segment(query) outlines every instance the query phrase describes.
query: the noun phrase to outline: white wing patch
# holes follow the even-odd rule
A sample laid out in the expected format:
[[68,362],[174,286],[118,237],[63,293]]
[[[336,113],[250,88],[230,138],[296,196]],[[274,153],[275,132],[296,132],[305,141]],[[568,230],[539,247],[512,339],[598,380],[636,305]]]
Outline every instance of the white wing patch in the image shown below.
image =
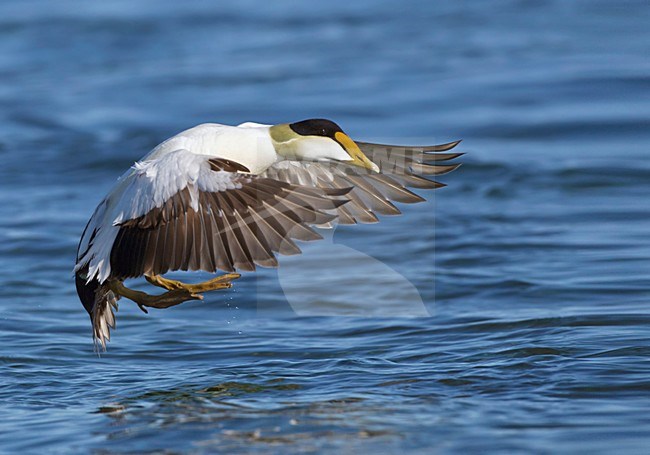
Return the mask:
[[155,208],[161,207],[167,200],[186,187],[190,189],[191,205],[195,211],[199,211],[198,192],[220,192],[242,187],[232,179],[236,174],[229,172],[211,170],[208,160],[214,156],[198,155],[184,149],[174,151],[152,160],[138,162],[119,180],[117,185],[98,207],[92,217],[82,239],[76,266],[75,272],[88,265],[87,283],[96,278],[101,284],[109,277],[111,269],[110,262],[110,254],[121,223],[144,215]]

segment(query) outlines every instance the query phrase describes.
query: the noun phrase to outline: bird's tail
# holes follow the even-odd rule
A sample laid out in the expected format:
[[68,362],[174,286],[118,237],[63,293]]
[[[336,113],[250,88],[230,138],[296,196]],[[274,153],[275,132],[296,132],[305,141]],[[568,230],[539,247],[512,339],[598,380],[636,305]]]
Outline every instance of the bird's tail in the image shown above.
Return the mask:
[[115,329],[115,320],[114,311],[118,311],[118,303],[119,297],[112,291],[106,283],[100,284],[98,280],[94,279],[89,282],[86,281],[87,267],[75,273],[75,282],[78,295],[91,320],[95,347],[98,351],[100,347],[104,350],[106,349],[106,342],[110,340],[110,329]]

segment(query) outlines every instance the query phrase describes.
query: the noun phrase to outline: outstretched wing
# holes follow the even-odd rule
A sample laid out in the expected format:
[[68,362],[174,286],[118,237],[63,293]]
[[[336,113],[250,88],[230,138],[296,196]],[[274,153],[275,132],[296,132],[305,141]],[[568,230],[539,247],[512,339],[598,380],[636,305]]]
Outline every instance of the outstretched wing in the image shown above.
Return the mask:
[[380,167],[379,173],[363,168],[339,162],[280,161],[266,171],[262,176],[275,180],[324,190],[353,188],[346,196],[350,202],[336,209],[341,224],[369,223],[379,222],[376,214],[397,215],[402,212],[391,202],[412,203],[424,201],[422,197],[412,192],[407,188],[430,189],[440,188],[446,185],[426,178],[447,173],[457,168],[460,164],[439,164],[459,157],[463,153],[444,153],[455,147],[460,141],[430,146],[398,146],[356,142],[359,147],[370,160]]
[[[235,269],[254,270],[256,266],[277,266],[275,253],[296,254],[301,252],[293,240],[313,240],[323,238],[309,225],[327,223],[337,216],[330,212],[348,201],[338,197],[347,193],[350,189],[327,189],[309,188],[260,176],[247,174],[247,169],[237,163],[204,155],[197,155],[185,150],[177,150],[158,159],[137,164],[134,169],[108,198],[102,218],[111,220],[99,229],[109,229],[108,233],[88,231],[87,251],[82,253],[76,269],[89,265],[88,281],[96,275],[101,283],[109,275],[122,279],[177,270],[231,271]],[[95,242],[111,243],[107,248]]]

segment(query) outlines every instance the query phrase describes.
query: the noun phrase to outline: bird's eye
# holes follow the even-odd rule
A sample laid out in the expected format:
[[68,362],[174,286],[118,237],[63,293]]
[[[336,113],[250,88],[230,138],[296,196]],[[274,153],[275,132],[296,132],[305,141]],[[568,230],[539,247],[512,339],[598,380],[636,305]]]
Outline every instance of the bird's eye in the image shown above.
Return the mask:
[[326,130],[324,129],[322,129],[321,132],[322,135],[326,135]]

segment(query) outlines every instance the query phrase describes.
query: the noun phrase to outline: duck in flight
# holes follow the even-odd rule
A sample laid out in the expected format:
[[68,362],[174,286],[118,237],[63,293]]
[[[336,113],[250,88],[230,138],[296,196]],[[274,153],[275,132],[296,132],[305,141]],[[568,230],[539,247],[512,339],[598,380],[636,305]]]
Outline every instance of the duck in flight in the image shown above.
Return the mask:
[[[95,346],[105,348],[115,321],[118,300],[123,297],[132,300],[146,313],[146,308],[167,308],[189,300],[201,299],[204,292],[229,288],[240,275],[236,271],[253,271],[257,266],[274,267],[278,265],[276,254],[290,255],[301,253],[294,240],[307,241],[322,238],[313,227],[326,227],[335,221],[341,224],[372,223],[379,221],[376,215],[398,215],[401,211],[391,202],[414,203],[425,200],[407,188],[434,189],[445,185],[427,178],[452,171],[460,165],[446,162],[463,154],[448,152],[461,141],[431,146],[394,146],[353,141],[336,123],[323,119],[311,119],[292,123],[269,125],[246,123],[237,126],[202,124],[182,132],[161,143],[123,175],[95,210],[82,235],[77,251],[75,281],[79,298],[90,316]],[[198,284],[189,284],[162,277],[166,272],[179,270],[223,271],[228,273]],[[144,276],[148,282],[165,290],[161,295],[152,295],[125,287],[124,280]]]

